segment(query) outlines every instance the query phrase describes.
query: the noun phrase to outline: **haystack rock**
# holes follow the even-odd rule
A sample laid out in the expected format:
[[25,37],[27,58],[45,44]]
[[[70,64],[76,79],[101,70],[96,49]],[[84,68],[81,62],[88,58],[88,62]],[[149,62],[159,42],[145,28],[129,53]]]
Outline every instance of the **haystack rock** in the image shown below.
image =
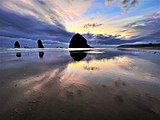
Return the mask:
[[39,40],[37,41],[38,45],[38,48],[44,48],[43,44],[41,40]]
[[91,46],[87,44],[87,40],[81,35],[78,33],[76,34],[72,37],[72,38],[70,42],[69,48],[91,48]]
[[20,48],[20,45],[18,41],[17,40],[14,44],[14,48]]

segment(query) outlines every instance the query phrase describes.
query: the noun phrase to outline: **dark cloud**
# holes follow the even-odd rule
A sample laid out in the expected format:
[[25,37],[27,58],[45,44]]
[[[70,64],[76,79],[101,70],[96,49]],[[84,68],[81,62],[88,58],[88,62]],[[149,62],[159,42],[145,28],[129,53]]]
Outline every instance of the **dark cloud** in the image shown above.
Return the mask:
[[[10,39],[14,40],[18,40],[23,38],[25,41],[29,40],[34,40],[32,41],[39,39],[46,40],[59,41],[64,42],[68,42],[69,39],[72,35],[72,33],[70,33],[58,26],[51,24],[46,23],[41,21],[39,21],[33,17],[29,16],[25,16],[18,14],[10,12],[12,11],[8,11],[1,9],[0,10],[0,36],[1,42],[5,43],[6,40]],[[6,45],[9,46],[7,44],[3,44],[1,45]],[[29,42],[31,41],[27,41]],[[6,46],[2,46],[4,47]]]
[[44,0],[38,0],[36,1],[43,5],[47,5],[46,4]]
[[127,10],[132,7],[134,7],[138,4],[138,0],[120,0],[121,6],[126,10]]
[[65,26],[62,24],[64,23],[63,19],[59,14],[58,16],[58,12],[60,11],[59,5],[58,7],[57,5],[55,10],[55,6],[52,6],[53,2],[51,5],[49,1],[48,2],[45,0],[28,0],[28,2],[23,1],[19,2],[12,0],[13,1],[9,0],[3,0],[2,2],[1,0],[0,8],[2,9],[11,11],[16,13],[17,14],[29,16],[31,16],[40,21],[52,24],[56,24],[54,25],[61,27],[63,29],[65,29]]
[[[139,0],[119,0],[121,6],[124,10],[128,10],[129,8],[134,7],[139,3]],[[108,4],[116,0],[106,0],[106,1]]]
[[[61,28],[58,26],[39,21],[36,19],[30,16],[25,16],[18,14],[14,13],[4,10],[0,9],[0,30],[2,31],[6,31],[14,33],[19,32],[25,33],[27,34],[32,33],[34,36],[34,34],[38,34],[40,32],[44,30],[53,30],[53,33],[56,34],[63,34],[67,31],[66,30]],[[4,33],[2,32],[0,34],[1,35]]]
[[106,35],[100,34],[96,35],[90,34],[86,34],[86,38],[90,39],[89,43],[90,41],[90,44],[97,45],[116,45],[125,43],[128,41],[118,38],[118,35],[114,36],[110,35]]
[[135,43],[156,43],[154,42],[160,43],[160,30],[159,32],[147,35],[147,36],[140,37],[128,40],[122,39],[124,38],[119,38],[117,34],[117,36],[108,35],[104,35],[100,34],[101,35],[86,34],[85,37],[91,40],[89,40],[89,44],[91,44],[93,46],[110,45],[118,45],[122,44]]
[[87,23],[89,24],[85,24],[83,27],[87,29],[88,28],[93,28],[98,27],[104,25],[100,23]]
[[70,20],[72,20],[82,15],[91,5],[91,0],[22,0],[19,2],[16,1],[18,0],[0,0],[1,1],[0,8],[2,8],[6,10],[9,10],[13,12],[18,13],[22,15],[28,15],[34,17],[40,21],[47,22],[45,23],[56,24],[54,25],[61,27],[62,29],[66,29],[65,28],[66,23]]

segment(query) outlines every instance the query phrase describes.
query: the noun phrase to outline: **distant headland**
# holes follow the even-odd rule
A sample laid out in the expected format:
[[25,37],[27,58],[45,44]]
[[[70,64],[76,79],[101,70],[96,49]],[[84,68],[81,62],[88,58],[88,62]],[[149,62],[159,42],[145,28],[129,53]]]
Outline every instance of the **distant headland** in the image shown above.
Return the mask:
[[149,49],[160,49],[160,43],[150,43],[148,44],[133,44],[121,45],[116,48],[136,48]]

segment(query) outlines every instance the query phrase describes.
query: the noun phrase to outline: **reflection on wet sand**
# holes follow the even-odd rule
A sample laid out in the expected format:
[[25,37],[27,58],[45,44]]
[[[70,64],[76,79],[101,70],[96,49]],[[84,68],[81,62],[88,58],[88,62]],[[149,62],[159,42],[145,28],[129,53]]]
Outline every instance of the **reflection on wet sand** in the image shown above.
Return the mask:
[[[81,59],[75,59],[79,61],[70,60],[69,62],[64,62],[58,65],[57,64],[57,59],[52,61],[52,64],[45,61],[39,61],[44,62],[41,67],[37,66],[33,66],[33,64],[27,64],[30,69],[26,71],[25,76],[21,77],[19,75],[24,74],[23,71],[24,67],[18,67],[23,72],[16,72],[16,69],[13,69],[17,75],[16,77],[12,79],[8,77],[4,78],[5,82],[0,89],[0,94],[1,98],[0,103],[1,106],[0,111],[0,115],[3,120],[13,119],[15,120],[19,120],[23,119],[28,120],[51,119],[60,120],[69,119],[78,120],[76,119],[85,120],[107,120],[105,119],[114,120],[135,120],[135,119],[139,120],[143,119],[148,120],[159,120],[160,116],[160,85],[159,81],[160,77],[159,64],[154,63],[148,60],[134,56],[125,55],[121,55],[109,58],[101,57],[101,54],[98,54],[100,59],[94,57],[89,61],[82,58],[86,55],[82,55]],[[37,70],[37,69],[41,71],[35,74],[29,74],[27,77],[27,73],[31,70]],[[75,58],[75,54],[71,56]],[[63,55],[60,59],[64,59]],[[47,54],[45,51],[45,57]]]
[[[44,56],[44,52],[41,51],[37,54],[39,54],[39,58],[43,58]],[[16,57],[22,57],[21,52],[17,52],[16,55]]]
[[21,57],[21,52],[17,52],[16,55],[17,57]]
[[86,51],[70,51],[70,56],[76,61],[80,61],[84,59],[87,55],[88,54],[84,52]]
[[[131,80],[135,79],[136,80],[147,81],[147,80],[151,81],[155,80],[157,83],[158,79],[159,78],[153,77],[155,76],[153,72],[153,74],[151,74],[153,69],[155,69],[156,66],[148,61],[141,59],[134,58],[130,57],[123,56],[121,57],[117,57],[110,59],[93,60],[89,61],[83,61],[70,63],[68,66],[70,68],[69,70],[70,72],[75,73],[80,76],[89,76],[88,74],[92,73],[93,80],[95,78],[102,77],[101,80],[105,79],[105,77],[112,79],[122,77],[125,79],[126,79],[130,78]],[[148,65],[152,65],[150,66],[150,70],[146,69],[144,69],[148,67]]]
[[44,52],[39,52],[39,58],[43,58],[44,56]]

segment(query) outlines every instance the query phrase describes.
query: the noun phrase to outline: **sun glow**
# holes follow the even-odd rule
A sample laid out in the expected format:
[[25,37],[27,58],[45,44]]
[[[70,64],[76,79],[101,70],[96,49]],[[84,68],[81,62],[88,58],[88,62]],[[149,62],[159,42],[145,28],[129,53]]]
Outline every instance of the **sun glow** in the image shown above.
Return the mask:
[[134,30],[128,30],[121,32],[122,30],[120,28],[106,27],[92,28],[90,28],[86,29],[80,26],[69,26],[65,29],[67,29],[67,31],[72,32],[83,34],[89,33],[97,35],[98,34],[108,35],[117,36],[117,35],[123,38],[126,38],[127,39],[133,36],[133,34],[134,36],[136,31]]

